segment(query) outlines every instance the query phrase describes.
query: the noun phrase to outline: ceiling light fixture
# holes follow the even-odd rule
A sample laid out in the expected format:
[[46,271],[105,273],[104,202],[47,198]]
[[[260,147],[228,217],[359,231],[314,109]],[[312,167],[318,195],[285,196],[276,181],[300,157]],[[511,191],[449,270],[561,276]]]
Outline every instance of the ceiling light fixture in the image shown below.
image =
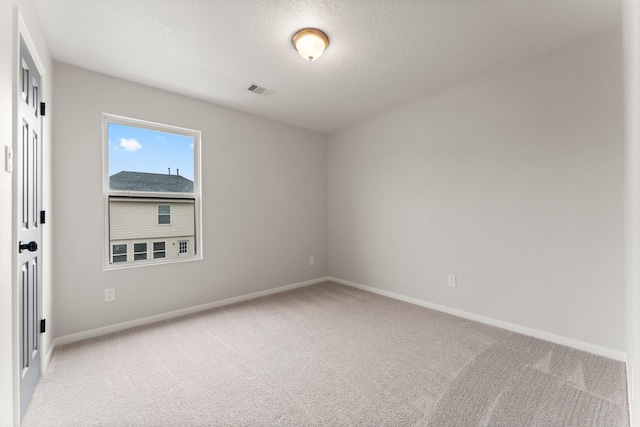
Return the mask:
[[317,29],[310,28],[306,28],[299,31],[294,35],[292,40],[294,46],[300,55],[305,59],[312,61],[320,57],[329,44],[328,36],[323,32]]

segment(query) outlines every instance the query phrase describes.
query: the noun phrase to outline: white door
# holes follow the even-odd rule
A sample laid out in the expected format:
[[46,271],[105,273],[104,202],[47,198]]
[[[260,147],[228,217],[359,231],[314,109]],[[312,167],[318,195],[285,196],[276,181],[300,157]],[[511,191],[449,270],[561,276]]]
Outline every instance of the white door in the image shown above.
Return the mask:
[[21,36],[20,47],[21,74],[18,90],[18,107],[19,127],[16,147],[17,217],[18,261],[19,326],[20,332],[20,411],[22,419],[41,374],[41,341],[40,336],[42,273],[41,258],[42,236],[41,216],[42,160],[42,147],[41,138],[42,123],[40,111],[41,77],[25,42]]

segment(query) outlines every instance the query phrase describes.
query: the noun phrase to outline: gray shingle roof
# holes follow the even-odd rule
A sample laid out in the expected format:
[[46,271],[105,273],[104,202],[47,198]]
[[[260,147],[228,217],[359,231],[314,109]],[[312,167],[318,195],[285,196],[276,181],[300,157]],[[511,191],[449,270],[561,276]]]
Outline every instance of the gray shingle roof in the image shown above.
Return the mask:
[[193,193],[193,181],[178,175],[158,174],[152,173],[125,171],[121,171],[109,177],[109,181],[110,189],[114,190],[131,191],[169,192],[189,193]]

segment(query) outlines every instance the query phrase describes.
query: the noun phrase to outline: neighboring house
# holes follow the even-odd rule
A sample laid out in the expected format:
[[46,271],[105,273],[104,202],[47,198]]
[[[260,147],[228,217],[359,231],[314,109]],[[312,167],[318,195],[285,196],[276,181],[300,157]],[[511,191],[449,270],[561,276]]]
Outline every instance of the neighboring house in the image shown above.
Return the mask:
[[[195,251],[195,203],[193,199],[157,198],[141,198],[109,197],[110,263],[129,262],[194,255]],[[123,171],[113,175],[109,178],[111,190],[132,191],[143,191],[157,193],[193,193],[193,182],[182,176]]]

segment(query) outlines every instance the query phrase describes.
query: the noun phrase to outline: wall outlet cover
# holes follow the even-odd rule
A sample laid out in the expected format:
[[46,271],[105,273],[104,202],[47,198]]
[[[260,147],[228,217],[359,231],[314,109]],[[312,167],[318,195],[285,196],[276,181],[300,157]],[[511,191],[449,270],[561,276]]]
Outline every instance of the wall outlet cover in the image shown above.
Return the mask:
[[448,286],[451,287],[457,287],[457,283],[456,276],[455,274],[449,274],[448,277]]

